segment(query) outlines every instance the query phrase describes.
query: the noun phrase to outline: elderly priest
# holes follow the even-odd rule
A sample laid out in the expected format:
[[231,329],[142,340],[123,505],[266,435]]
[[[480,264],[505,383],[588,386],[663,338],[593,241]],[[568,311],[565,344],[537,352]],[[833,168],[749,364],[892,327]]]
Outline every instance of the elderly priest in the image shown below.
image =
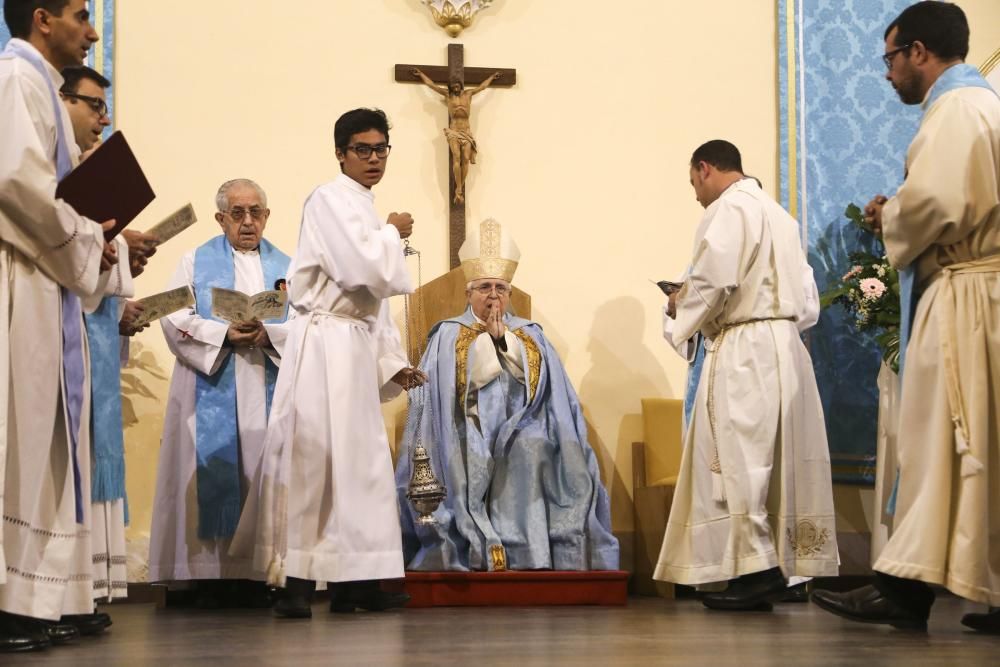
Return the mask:
[[[610,529],[609,500],[601,481],[596,457],[588,442],[582,409],[558,356],[537,324],[508,313],[512,280],[519,256],[516,245],[496,221],[488,219],[472,232],[460,251],[469,307],[464,314],[434,325],[420,367],[429,376],[427,387],[411,405],[405,442],[396,471],[408,570],[502,570],[506,569],[613,570],[619,566],[619,546]],[[420,525],[406,495],[412,468],[410,454],[419,440],[427,449],[449,492],[435,514],[437,525]]]
[[197,605],[211,608],[234,602],[253,605],[263,602],[264,586],[239,586],[237,601],[228,599],[233,590],[215,579],[251,579],[251,560],[229,557],[228,551],[248,489],[261,459],[270,405],[285,337],[285,319],[230,323],[213,316],[212,287],[232,289],[251,295],[274,288],[285,278],[290,259],[262,237],[270,213],[264,191],[254,181],[239,179],[223,183],[218,192],[216,218],[224,232],[183,257],[169,287],[191,286],[197,304],[161,319],[161,324],[170,349],[177,358],[169,395],[160,454],[150,544],[150,581],[201,580]]

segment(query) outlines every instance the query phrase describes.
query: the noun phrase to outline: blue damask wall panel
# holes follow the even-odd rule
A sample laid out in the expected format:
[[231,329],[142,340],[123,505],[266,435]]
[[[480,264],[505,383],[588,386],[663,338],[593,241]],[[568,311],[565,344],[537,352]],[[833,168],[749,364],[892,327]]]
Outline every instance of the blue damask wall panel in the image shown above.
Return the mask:
[[[850,201],[864,206],[875,193],[893,194],[902,180],[906,148],[917,130],[919,109],[903,105],[884,76],[884,28],[912,1],[908,0],[779,0],[780,172],[782,203],[800,220],[809,257],[821,292],[847,269],[847,255],[863,242],[842,214]],[[880,356],[872,340],[855,332],[847,318],[837,310],[826,311],[810,335],[810,346],[825,411],[835,480],[863,483],[874,480],[878,396],[876,382]]]

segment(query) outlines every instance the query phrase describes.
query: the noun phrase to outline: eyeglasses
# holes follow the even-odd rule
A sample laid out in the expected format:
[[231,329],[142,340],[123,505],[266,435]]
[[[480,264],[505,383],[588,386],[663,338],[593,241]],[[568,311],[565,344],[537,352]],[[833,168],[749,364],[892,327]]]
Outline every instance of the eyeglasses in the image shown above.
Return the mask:
[[912,42],[904,45],[889,51],[883,54],[882,58],[888,70],[891,71],[893,67],[893,62],[895,55],[909,49],[913,46]]
[[379,159],[387,157],[391,149],[391,145],[383,143],[374,145],[364,144],[356,144],[345,146],[349,150],[353,150],[360,159],[369,159],[373,152]]
[[237,222],[242,222],[248,214],[254,220],[259,221],[263,219],[267,213],[267,209],[266,209],[255,206],[248,209],[244,209],[239,207],[231,209],[227,212],[232,219]]
[[100,98],[74,93],[61,93],[65,97],[80,100],[84,102],[96,113],[100,116],[106,116],[108,112],[108,107],[106,101]]
[[511,286],[504,284],[495,284],[485,283],[473,287],[472,289],[484,296],[488,295],[495,291],[498,297],[502,297],[511,292]]

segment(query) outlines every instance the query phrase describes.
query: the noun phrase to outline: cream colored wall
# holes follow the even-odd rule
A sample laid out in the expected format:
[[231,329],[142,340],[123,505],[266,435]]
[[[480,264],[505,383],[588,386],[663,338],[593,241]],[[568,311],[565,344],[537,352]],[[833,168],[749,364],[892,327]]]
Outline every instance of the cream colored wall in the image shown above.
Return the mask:
[[[582,401],[612,499],[614,527],[625,535],[632,529],[630,443],[641,438],[640,397],[682,395],[685,367],[660,338],[660,293],[647,279],[673,278],[685,267],[700,210],[688,185],[686,160],[702,141],[723,136],[741,147],[746,168],[775,192],[777,133],[774,1],[721,0],[713,3],[638,0],[620,15],[616,5],[552,0],[499,0],[462,35],[467,66],[517,67],[517,87],[485,92],[475,98],[473,124],[481,152],[469,180],[469,222],[495,217],[513,233],[524,255],[515,282],[533,296],[534,314],[558,349]],[[384,108],[394,124],[388,175],[376,191],[380,211],[409,210],[417,222],[413,243],[423,251],[425,281],[447,270],[445,110],[441,98],[423,87],[393,83],[394,63],[445,64],[448,39],[417,0],[308,0],[301,2],[176,0],[165,4],[123,0],[117,7],[116,122],[140,157],[158,196],[135,226],[143,229],[190,200],[202,222],[160,249],[137,284],[140,296],[162,290],[183,253],[216,234],[212,200],[218,184],[233,177],[253,177],[267,189],[272,216],[266,235],[289,253],[294,251],[302,202],[312,189],[337,174],[332,145],[332,124],[342,111],[367,104]],[[141,540],[148,531],[156,463],[172,359],[156,326],[134,339],[131,367],[125,371],[129,498],[132,505],[131,539]],[[1000,8],[994,0],[964,2],[974,25],[974,54],[984,58],[1000,41]]]

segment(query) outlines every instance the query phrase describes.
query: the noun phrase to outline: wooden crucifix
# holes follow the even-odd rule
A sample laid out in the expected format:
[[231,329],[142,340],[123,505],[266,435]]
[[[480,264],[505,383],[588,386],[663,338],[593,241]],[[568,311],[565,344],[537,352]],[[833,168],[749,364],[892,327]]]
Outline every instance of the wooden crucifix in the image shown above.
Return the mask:
[[462,44],[449,44],[448,49],[448,66],[423,66],[408,64],[395,64],[395,81],[423,83],[445,97],[449,112],[449,126],[444,130],[450,150],[449,187],[449,247],[450,268],[454,269],[459,266],[458,252],[465,239],[465,183],[469,164],[474,164],[477,151],[476,141],[471,131],[470,121],[472,96],[490,86],[513,86],[516,82],[516,70],[507,68],[464,68],[464,48]]

